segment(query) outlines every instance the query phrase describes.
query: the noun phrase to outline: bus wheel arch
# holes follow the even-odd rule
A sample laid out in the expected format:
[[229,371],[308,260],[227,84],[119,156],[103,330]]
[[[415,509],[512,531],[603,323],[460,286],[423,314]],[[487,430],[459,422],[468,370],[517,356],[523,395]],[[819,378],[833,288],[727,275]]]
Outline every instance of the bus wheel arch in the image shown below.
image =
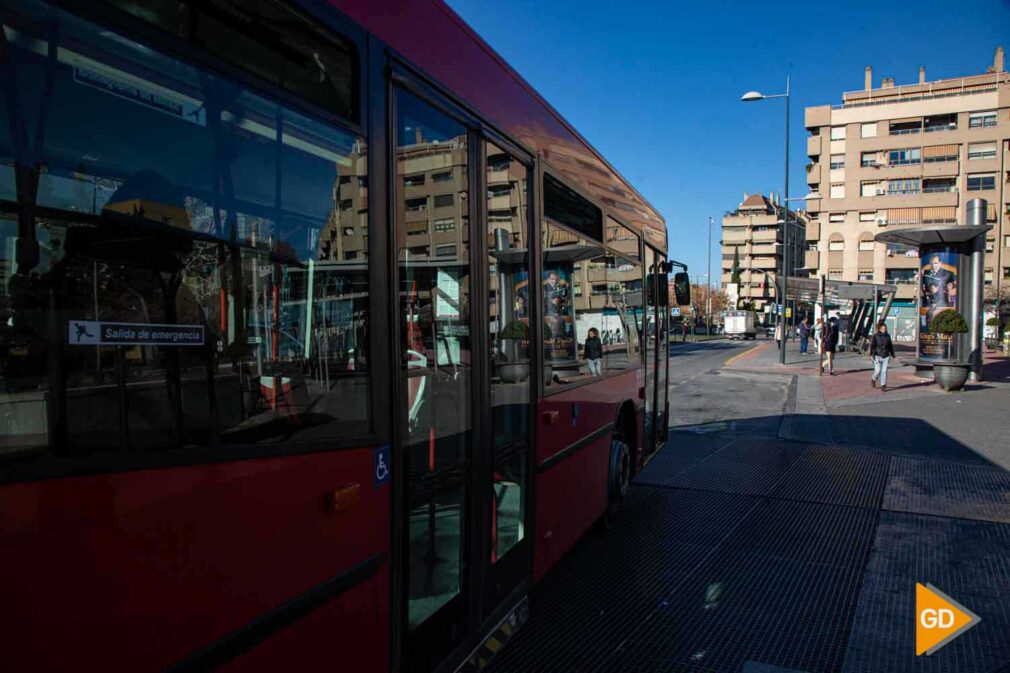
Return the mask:
[[607,490],[608,494],[607,506],[599,521],[601,529],[609,529],[615,522],[628,490],[636,469],[638,452],[634,405],[630,402],[626,402],[619,408],[612,437],[608,466]]

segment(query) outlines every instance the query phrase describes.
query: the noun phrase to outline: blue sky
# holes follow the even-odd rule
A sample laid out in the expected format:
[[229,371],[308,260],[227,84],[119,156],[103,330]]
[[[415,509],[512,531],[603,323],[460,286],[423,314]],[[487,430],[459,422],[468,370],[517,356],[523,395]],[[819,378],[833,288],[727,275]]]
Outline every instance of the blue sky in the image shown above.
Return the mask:
[[862,89],[864,66],[873,65],[875,87],[883,76],[893,77],[897,85],[917,82],[919,65],[925,66],[928,80],[985,72],[999,43],[1010,51],[1010,1],[975,0],[971,2],[839,3],[833,7],[818,3],[642,2],[616,3],[599,0],[515,0],[506,3],[483,0],[448,0],[449,4],[606,157],[666,217],[672,258],[687,262],[693,274],[706,272],[707,217],[713,216],[712,272],[718,279],[720,224],[723,212],[735,208],[745,192],[781,192],[783,184],[784,101],[738,102],[745,91],[782,92],[787,74],[792,77],[790,195],[805,195],[806,134],[803,128],[804,106],[839,103],[842,91]]

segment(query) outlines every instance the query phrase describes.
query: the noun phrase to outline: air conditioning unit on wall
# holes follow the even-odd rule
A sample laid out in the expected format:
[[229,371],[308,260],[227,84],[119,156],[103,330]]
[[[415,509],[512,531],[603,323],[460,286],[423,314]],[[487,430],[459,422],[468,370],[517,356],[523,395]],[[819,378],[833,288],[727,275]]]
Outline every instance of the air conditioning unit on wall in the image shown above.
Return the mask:
[[876,222],[878,226],[886,226],[887,224],[887,219],[885,218],[877,218]]

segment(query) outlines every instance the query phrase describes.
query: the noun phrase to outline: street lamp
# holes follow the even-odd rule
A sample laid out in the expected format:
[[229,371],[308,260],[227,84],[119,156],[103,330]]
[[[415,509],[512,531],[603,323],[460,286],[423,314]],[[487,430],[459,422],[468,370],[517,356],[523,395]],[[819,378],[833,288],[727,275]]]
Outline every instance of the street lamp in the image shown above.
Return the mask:
[[[790,80],[787,76],[785,93],[768,95],[755,91],[749,91],[740,98],[742,102],[753,102],[775,98],[785,98],[785,177],[784,200],[788,203],[789,199],[789,112],[790,90]],[[780,363],[785,365],[786,359],[786,344],[784,324],[780,334]],[[785,249],[783,255],[783,271],[788,268],[789,255],[788,238],[788,227],[784,227],[784,245]],[[786,280],[787,274],[783,273],[781,295],[784,305],[786,294]]]

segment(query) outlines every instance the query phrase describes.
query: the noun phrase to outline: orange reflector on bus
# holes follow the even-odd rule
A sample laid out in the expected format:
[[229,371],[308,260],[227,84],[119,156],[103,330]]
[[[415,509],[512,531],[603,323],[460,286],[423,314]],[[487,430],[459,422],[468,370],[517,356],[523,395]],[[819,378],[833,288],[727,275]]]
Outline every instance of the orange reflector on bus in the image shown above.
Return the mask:
[[348,510],[357,505],[360,501],[360,483],[345,484],[331,492],[329,498],[330,510],[334,512],[339,512]]

